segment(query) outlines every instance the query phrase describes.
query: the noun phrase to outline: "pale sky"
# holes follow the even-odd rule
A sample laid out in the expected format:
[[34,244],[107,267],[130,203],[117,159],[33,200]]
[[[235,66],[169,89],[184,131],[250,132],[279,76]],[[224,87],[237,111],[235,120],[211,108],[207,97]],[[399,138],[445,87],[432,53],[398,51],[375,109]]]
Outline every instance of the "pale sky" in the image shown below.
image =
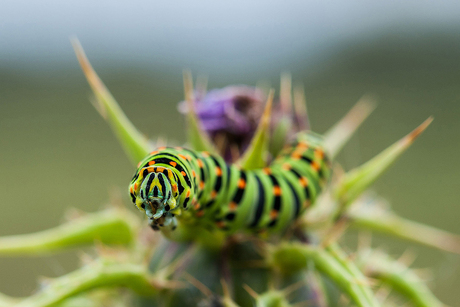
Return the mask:
[[2,0],[0,12],[0,65],[25,62],[62,62],[75,61],[69,42],[70,35],[79,37],[91,60],[116,60],[127,65],[133,62],[155,65],[171,65],[202,68],[211,72],[223,69],[256,69],[269,65],[278,70],[292,59],[307,57],[311,54],[320,54],[335,44],[385,30],[404,30],[407,25],[449,27],[460,25],[460,1],[391,0],[387,1],[344,1],[340,0],[320,1],[253,1],[243,0],[221,1],[212,0],[202,1],[156,1],[74,0],[8,1]]

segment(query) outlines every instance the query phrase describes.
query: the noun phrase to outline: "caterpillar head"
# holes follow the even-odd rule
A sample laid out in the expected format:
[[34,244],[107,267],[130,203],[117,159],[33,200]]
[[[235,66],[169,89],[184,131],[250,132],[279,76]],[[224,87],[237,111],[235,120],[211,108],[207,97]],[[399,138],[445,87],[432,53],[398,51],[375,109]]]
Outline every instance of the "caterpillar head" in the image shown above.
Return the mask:
[[144,169],[139,172],[139,177],[130,185],[130,190],[134,203],[138,209],[146,214],[149,219],[149,223],[155,230],[160,226],[169,226],[173,221],[173,227],[175,224],[175,220],[174,215],[181,213],[178,211],[176,197],[178,196],[177,189],[177,184],[174,176],[170,170],[166,170],[166,172],[148,172],[152,170],[150,167],[149,169]]

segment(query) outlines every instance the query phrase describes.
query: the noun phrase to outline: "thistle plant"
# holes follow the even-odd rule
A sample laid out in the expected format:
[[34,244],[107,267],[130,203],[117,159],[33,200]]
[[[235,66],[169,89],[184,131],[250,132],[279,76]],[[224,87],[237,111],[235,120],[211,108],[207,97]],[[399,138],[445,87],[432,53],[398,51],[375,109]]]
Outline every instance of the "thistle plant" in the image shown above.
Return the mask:
[[[298,149],[306,144],[298,139],[293,153],[287,144],[310,128],[303,90],[299,88],[292,89],[290,75],[282,75],[279,99],[273,92],[245,86],[236,86],[207,91],[203,81],[194,89],[190,72],[184,72],[185,101],[178,107],[187,119],[188,149],[172,149],[148,139],[133,126],[90,65],[79,43],[75,41],[74,48],[85,75],[95,95],[94,106],[111,127],[131,162],[138,167],[130,193],[134,203],[148,218],[148,222],[128,209],[121,197],[112,197],[113,206],[99,212],[82,214],[55,228],[31,234],[0,237],[0,256],[45,255],[71,249],[94,246],[94,254],[82,256],[82,267],[61,277],[43,281],[38,290],[29,297],[17,298],[0,295],[0,306],[261,306],[399,306],[406,303],[416,306],[444,306],[408,264],[364,243],[356,251],[344,245],[340,237],[352,227],[380,233],[456,254],[460,254],[460,237],[398,216],[383,199],[368,189],[397,159],[432,122],[430,117],[413,131],[364,164],[346,172],[333,159],[375,107],[371,97],[364,97],[334,126],[321,137],[308,133],[309,146],[315,148],[315,158],[308,158]],[[230,171],[247,174],[247,180],[237,180],[234,188],[254,197],[262,209],[268,208],[267,203],[281,199],[283,206],[296,211],[296,218],[283,216],[282,209],[243,215],[244,220],[260,218],[274,225],[251,230],[232,224],[239,203],[224,204],[230,211],[222,213],[227,218],[214,220],[196,199],[190,202],[191,210],[185,211],[191,191],[182,191],[175,196],[175,183],[184,189],[175,175],[162,166],[163,160],[144,158],[174,151],[220,158],[230,165],[226,174],[231,178]],[[312,190],[319,195],[303,195],[296,185],[292,188],[290,202],[283,198],[294,177],[285,173],[294,167],[285,162],[280,174],[288,179],[278,183],[275,175],[277,162],[287,155],[291,159],[309,160],[309,168],[315,171],[310,184],[319,186]],[[186,174],[190,169],[184,168],[183,174],[196,189],[212,195],[196,178],[203,182],[203,176]],[[201,159],[185,157],[169,162],[174,169],[183,161],[198,164],[196,170],[204,169]],[[275,178],[273,183],[259,183],[260,191],[250,191],[251,178]],[[213,183],[217,183],[226,170],[216,166]],[[265,187],[273,185],[273,195],[263,192]],[[145,161],[152,172],[142,173]],[[309,188],[305,178],[301,176],[299,181]],[[387,295],[390,291],[397,292],[397,296]],[[329,168],[333,170],[331,179],[328,174]],[[148,197],[137,193],[150,193]]]

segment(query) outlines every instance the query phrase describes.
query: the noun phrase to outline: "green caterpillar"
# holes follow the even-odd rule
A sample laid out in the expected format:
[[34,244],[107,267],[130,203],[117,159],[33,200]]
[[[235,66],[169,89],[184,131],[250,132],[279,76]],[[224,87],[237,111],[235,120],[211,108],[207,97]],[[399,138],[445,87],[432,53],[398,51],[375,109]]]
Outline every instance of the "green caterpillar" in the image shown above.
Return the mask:
[[227,165],[221,157],[204,152],[198,152],[178,147],[162,147],[153,152],[139,163],[138,168],[130,184],[130,195],[135,205],[148,216],[151,227],[155,230],[168,226],[175,230],[178,220],[201,223],[208,228],[218,228],[229,233],[244,230],[255,232],[273,231],[279,232],[285,229],[313,203],[330,176],[330,163],[324,151],[321,137],[310,132],[299,132],[294,141],[280,153],[268,168],[253,170],[242,170],[237,165]]

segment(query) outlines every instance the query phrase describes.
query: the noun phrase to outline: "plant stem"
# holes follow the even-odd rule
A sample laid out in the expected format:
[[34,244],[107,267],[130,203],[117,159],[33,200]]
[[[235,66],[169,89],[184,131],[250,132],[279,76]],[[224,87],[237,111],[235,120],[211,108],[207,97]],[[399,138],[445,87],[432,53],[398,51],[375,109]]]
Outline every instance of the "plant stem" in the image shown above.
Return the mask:
[[35,233],[0,237],[0,255],[5,256],[32,256],[52,253],[73,247],[92,244],[97,240],[105,244],[120,244],[127,245],[134,241],[136,236],[136,222],[126,211],[109,209],[100,212],[88,214],[58,226],[54,228]]
[[144,295],[152,295],[158,292],[159,287],[155,285],[154,280],[148,274],[145,266],[130,264],[117,263],[105,260],[97,260],[99,261],[73,272],[53,280],[40,291],[15,305],[17,307],[41,307],[52,306],[63,301],[68,298],[97,288],[119,286],[128,287],[139,294]]

